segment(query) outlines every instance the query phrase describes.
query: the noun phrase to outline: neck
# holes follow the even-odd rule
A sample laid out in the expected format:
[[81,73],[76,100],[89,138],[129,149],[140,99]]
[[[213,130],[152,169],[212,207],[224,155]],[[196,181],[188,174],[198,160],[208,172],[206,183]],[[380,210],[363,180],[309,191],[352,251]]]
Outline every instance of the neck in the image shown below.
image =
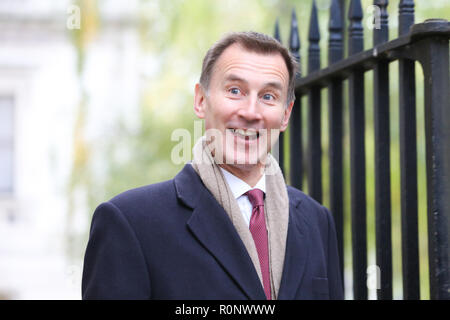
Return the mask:
[[252,187],[252,188],[256,185],[263,175],[264,171],[264,166],[259,163],[256,165],[246,166],[242,166],[223,164],[218,165],[221,167],[242,180]]

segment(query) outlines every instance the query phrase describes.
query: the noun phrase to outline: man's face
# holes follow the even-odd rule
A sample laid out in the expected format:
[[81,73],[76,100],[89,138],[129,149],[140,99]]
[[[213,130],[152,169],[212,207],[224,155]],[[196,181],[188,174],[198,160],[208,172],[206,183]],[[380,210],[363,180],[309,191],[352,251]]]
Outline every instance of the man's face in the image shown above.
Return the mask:
[[[248,51],[237,44],[233,44],[222,53],[213,68],[207,93],[198,83],[195,89],[194,109],[197,117],[205,119],[206,136],[210,141],[213,135],[214,145],[212,149],[218,161],[222,160],[225,166],[252,166],[262,162],[278,138],[280,132],[286,129],[292,108],[293,102],[287,104],[289,73],[283,58],[280,53],[264,55]],[[222,153],[219,160],[217,154]]]

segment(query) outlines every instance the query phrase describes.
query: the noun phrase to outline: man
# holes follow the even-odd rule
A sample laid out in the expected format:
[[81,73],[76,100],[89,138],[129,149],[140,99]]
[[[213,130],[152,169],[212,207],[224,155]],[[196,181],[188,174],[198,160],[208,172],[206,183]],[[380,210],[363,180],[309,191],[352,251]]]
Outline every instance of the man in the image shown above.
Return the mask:
[[199,118],[204,119],[206,134],[194,145],[194,162],[186,164],[180,173],[172,180],[127,191],[100,205],[94,214],[84,263],[82,293],[84,299],[341,299],[343,295],[338,260],[334,223],[329,211],[304,193],[286,185],[278,165],[269,152],[276,141],[280,132],[286,129],[294,101],[295,60],[283,46],[271,37],[253,32],[230,33],[213,46],[204,58],[200,83],[195,86],[194,111]]

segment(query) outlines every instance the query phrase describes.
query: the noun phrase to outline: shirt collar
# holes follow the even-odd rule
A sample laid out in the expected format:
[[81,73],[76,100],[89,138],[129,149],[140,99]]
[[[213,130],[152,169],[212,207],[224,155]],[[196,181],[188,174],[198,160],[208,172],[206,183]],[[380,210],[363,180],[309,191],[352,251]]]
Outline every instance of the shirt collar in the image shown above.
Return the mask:
[[253,188],[244,181],[229,172],[221,167],[220,168],[233,194],[236,199],[238,198],[248,191],[254,189],[259,189],[263,191],[265,194],[265,186],[266,188],[265,181],[265,172],[263,175],[257,183],[254,188]]

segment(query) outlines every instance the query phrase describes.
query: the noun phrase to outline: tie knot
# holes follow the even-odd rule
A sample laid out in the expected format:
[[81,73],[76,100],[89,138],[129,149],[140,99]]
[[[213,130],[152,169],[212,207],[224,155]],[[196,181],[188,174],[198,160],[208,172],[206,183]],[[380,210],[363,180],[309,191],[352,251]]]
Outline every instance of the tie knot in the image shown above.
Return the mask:
[[261,206],[264,205],[264,193],[262,190],[258,189],[253,189],[251,190],[250,190],[245,193],[253,207]]

